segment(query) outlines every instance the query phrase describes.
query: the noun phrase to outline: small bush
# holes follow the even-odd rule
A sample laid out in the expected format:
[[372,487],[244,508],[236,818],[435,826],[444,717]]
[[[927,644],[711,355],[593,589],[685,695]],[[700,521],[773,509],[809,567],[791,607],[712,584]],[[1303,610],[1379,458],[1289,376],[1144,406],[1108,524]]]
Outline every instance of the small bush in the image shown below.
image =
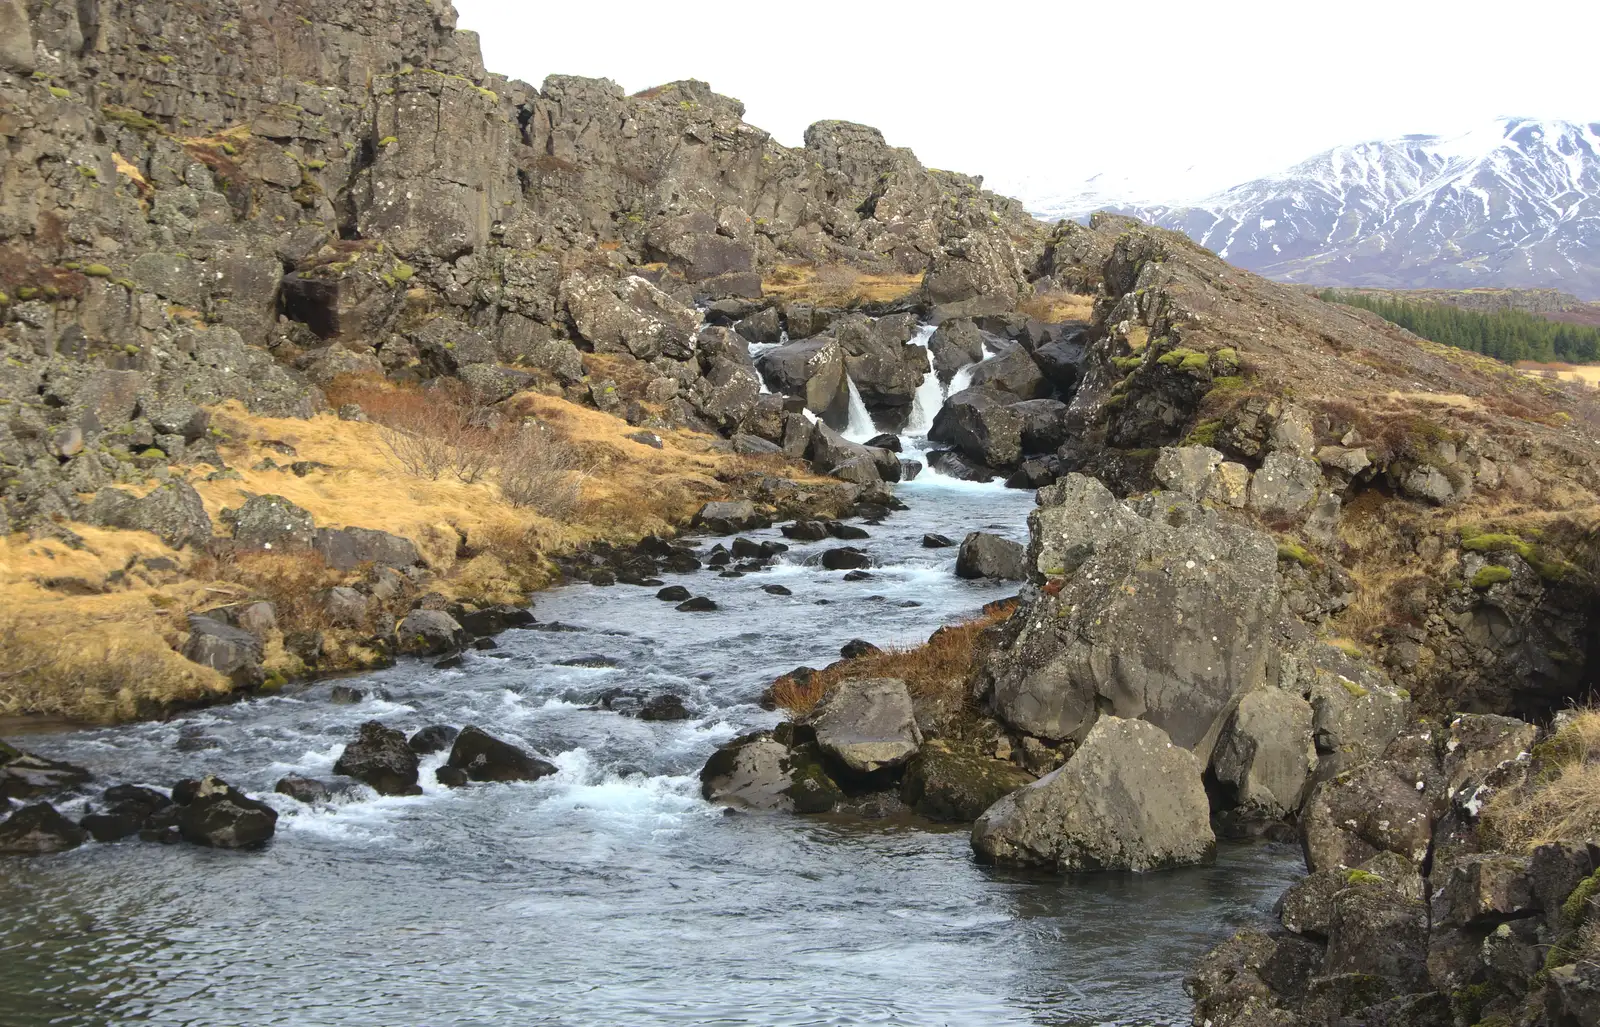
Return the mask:
[[526,424],[509,435],[501,445],[495,477],[504,498],[514,506],[531,508],[553,519],[563,520],[569,517],[577,506],[584,476],[579,473],[580,455],[577,449],[560,437],[549,426]]

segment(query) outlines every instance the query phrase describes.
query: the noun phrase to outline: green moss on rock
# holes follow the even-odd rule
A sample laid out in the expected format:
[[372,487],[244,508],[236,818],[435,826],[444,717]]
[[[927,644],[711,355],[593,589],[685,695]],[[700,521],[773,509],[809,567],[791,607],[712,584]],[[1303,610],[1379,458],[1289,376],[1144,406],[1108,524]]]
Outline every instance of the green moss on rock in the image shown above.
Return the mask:
[[1482,568],[1474,575],[1470,584],[1473,589],[1485,589],[1497,584],[1510,581],[1513,575],[1509,569],[1501,566],[1490,565]]

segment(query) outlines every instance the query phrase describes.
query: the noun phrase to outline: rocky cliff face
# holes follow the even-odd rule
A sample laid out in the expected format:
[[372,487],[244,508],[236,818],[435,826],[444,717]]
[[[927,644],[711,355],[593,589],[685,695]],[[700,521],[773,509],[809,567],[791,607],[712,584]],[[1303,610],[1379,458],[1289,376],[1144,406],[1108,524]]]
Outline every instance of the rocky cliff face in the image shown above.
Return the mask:
[[[17,523],[76,512],[73,497],[121,474],[101,436],[126,428],[134,453],[154,447],[174,457],[177,411],[233,397],[266,414],[307,414],[321,402],[315,386],[352,371],[416,379],[448,374],[501,390],[498,368],[590,397],[580,353],[615,353],[637,364],[664,421],[728,428],[749,414],[743,374],[694,336],[701,323],[690,302],[761,296],[761,273],[779,263],[844,261],[863,271],[919,273],[935,263],[947,271],[940,301],[996,309],[1014,301],[1044,237],[1016,203],[982,191],[980,180],[926,169],[871,128],[824,121],[793,151],[742,121],[743,106],[697,82],[673,83],[630,98],[611,82],[554,76],[539,89],[486,72],[474,34],[459,31],[446,0],[147,3],[5,1],[6,50],[0,57],[0,133],[8,142],[0,200],[0,282],[9,423],[0,432],[6,517]],[[76,461],[67,486],[53,462]]]

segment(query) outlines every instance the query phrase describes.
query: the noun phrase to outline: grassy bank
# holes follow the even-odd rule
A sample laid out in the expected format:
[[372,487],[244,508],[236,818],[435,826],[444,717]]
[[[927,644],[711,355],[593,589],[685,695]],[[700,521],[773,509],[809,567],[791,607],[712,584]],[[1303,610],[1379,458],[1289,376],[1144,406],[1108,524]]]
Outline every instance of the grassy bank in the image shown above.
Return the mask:
[[[478,440],[432,437],[417,412],[431,406],[418,393],[375,383],[343,385],[344,401],[360,396],[373,411],[370,422],[346,421],[327,413],[307,420],[262,418],[231,404],[213,411],[213,424],[228,471],[217,475],[209,465],[174,466],[168,472],[193,484],[220,534],[223,514],[257,495],[279,495],[312,513],[319,527],[359,526],[397,534],[415,542],[433,575],[426,588],[468,603],[518,602],[557,579],[551,557],[597,539],[623,542],[684,527],[703,503],[732,494],[751,471],[778,471],[805,481],[803,468],[719,452],[711,436],[659,430],[660,449],[628,437],[638,431],[616,417],[547,396],[527,394],[509,401],[516,415]],[[64,523],[54,537],[10,536],[0,546],[0,715],[37,714],[103,723],[149,715],[176,704],[213,701],[230,691],[221,676],[180,656],[189,613],[230,603],[267,599],[279,607],[279,629],[265,644],[268,678],[292,677],[305,668],[282,644],[295,631],[320,631],[333,665],[358,669],[376,656],[362,647],[366,632],[328,623],[315,595],[334,585],[356,583],[363,575],[334,572],[310,554],[258,554],[220,560],[194,550],[174,551],[151,534]],[[408,446],[466,447],[477,442],[504,448],[467,467],[420,464]],[[528,457],[518,445],[519,433],[536,420],[547,450]]]

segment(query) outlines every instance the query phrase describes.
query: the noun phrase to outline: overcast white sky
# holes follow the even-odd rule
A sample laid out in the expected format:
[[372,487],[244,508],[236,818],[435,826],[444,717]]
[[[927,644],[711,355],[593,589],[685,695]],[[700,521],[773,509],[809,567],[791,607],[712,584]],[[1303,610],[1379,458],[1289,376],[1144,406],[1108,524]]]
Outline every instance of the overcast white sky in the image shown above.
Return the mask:
[[687,4],[620,0],[455,0],[463,28],[479,31],[490,69],[537,84],[552,72],[611,78],[631,92],[676,79],[698,78],[747,104],[746,120],[794,146],[813,121],[837,117],[880,127],[892,144],[912,147],[926,165],[986,176],[988,186],[1016,195],[1070,193],[1093,174],[1127,182],[1147,200],[1179,200],[1277,170],[1336,144],[1413,133],[1456,133],[1503,114],[1600,121],[1600,94],[1592,48],[1600,33],[1600,5],[1586,0],[1455,0],[1272,0],[1037,2],[998,0],[961,4],[834,0],[773,4],[752,0],[700,0]]

